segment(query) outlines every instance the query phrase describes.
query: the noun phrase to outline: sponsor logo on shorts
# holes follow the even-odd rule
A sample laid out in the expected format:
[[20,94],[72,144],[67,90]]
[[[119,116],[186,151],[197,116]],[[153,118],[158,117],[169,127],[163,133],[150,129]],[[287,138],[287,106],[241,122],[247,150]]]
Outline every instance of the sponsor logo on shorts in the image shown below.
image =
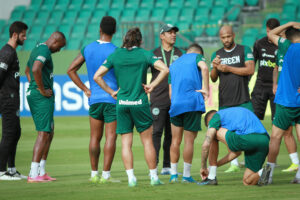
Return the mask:
[[20,75],[20,73],[19,72],[15,72],[15,76],[14,74],[15,79],[19,77]]
[[159,115],[160,111],[160,109],[156,107],[152,109],[152,114],[155,115]]
[[52,72],[50,75],[50,79],[52,79],[54,76]]
[[3,70],[7,70],[8,69],[8,65],[6,63],[2,62],[0,62],[0,68],[5,69]]
[[27,90],[29,91],[26,91],[26,96],[29,96],[31,94],[31,90]]
[[142,105],[142,100],[141,99],[137,101],[132,101],[124,100],[126,101],[122,100],[119,100],[119,105]]

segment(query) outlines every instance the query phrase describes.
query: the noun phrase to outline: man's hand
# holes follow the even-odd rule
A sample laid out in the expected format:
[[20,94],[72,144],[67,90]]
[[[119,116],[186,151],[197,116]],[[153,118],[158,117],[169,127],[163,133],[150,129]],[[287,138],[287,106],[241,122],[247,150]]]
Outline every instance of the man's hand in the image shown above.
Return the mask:
[[196,92],[198,92],[202,93],[203,97],[205,101],[209,98],[209,91],[202,89],[200,90],[196,90]]
[[145,85],[147,84],[142,84],[142,85],[144,89],[146,94],[147,93],[148,94],[152,92],[154,88],[151,84]]
[[209,172],[207,168],[201,168],[200,171],[200,175],[203,181],[204,180],[208,177]]
[[86,89],[84,92],[85,95],[89,98],[91,95],[91,90],[90,89]]
[[117,99],[117,93],[119,92],[119,88],[118,90],[113,92],[112,94],[111,92],[111,96],[115,99]]
[[53,91],[51,89],[41,90],[38,88],[38,89],[40,93],[41,94],[46,97],[51,97],[53,95]]
[[278,85],[277,84],[273,84],[273,88],[272,88],[274,96],[275,95],[277,91],[277,87]]
[[217,55],[213,60],[212,62],[213,66],[213,68],[217,68],[221,63],[221,60],[219,55]]
[[226,73],[224,72],[229,72],[227,65],[223,65],[221,64],[217,66],[217,69],[220,71]]

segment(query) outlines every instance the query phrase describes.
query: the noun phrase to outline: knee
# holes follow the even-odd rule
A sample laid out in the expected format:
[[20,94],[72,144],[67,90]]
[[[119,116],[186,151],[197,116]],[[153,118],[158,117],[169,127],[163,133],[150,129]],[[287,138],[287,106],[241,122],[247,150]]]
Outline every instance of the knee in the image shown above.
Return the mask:
[[243,184],[246,186],[251,185],[251,183],[248,178],[243,178]]
[[281,134],[277,133],[272,133],[271,137],[270,138],[270,142],[276,140],[281,140],[282,136]]

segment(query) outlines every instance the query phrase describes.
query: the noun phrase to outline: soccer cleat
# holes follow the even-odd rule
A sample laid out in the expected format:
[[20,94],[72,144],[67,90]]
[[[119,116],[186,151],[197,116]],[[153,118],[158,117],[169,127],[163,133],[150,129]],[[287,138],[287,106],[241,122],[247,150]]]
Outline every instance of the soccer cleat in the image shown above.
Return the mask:
[[190,177],[182,177],[182,183],[199,183],[193,179],[191,175]]
[[0,180],[14,181],[21,180],[22,180],[21,177],[18,177],[14,176],[8,172],[6,172],[1,175],[0,176]]
[[169,181],[169,183],[174,183],[178,182],[178,174],[174,174],[176,175],[171,175]]
[[263,169],[262,173],[259,180],[257,184],[259,186],[267,185],[270,184],[269,181],[270,178],[271,166],[268,164],[267,163]]
[[40,176],[36,176],[38,177],[33,178],[29,176],[28,175],[27,181],[28,183],[32,183],[45,182],[50,182],[50,180],[46,180],[42,177]]
[[27,179],[28,177],[24,175],[23,176],[20,172],[16,171],[15,173],[11,174],[12,176],[21,178],[22,179]]
[[300,184],[300,178],[296,178],[296,177],[290,182],[293,184]]
[[137,185],[137,180],[132,179],[128,182],[128,186],[131,187],[136,187]]
[[164,183],[158,179],[154,180],[152,177],[151,180],[150,185],[153,186],[163,185]]
[[209,179],[207,177],[206,179],[199,183],[196,184],[203,186],[201,185],[218,185],[217,178],[213,179]]
[[47,173],[42,176],[41,177],[45,180],[51,181],[55,181],[58,179],[50,177]]
[[282,172],[290,172],[297,171],[299,166],[300,165],[296,164],[292,163],[287,169],[282,170]]
[[171,173],[170,174],[171,168],[162,168],[161,173],[159,174],[164,175],[170,175]]
[[120,183],[121,181],[117,179],[115,179],[111,177],[110,177],[107,179],[106,179],[103,177],[101,177],[99,183],[103,184],[108,183]]
[[240,167],[235,165],[231,165],[225,172],[225,173],[229,173],[238,172],[240,171]]
[[95,176],[90,178],[89,181],[93,183],[99,183],[100,179],[99,175],[95,175]]

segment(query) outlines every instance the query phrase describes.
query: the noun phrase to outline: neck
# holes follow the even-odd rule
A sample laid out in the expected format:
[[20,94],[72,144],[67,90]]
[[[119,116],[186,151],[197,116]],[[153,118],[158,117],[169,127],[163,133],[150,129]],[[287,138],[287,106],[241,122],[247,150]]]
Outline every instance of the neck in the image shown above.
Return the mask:
[[165,51],[171,51],[174,45],[173,44],[169,44],[165,42],[162,41],[162,46]]
[[300,38],[296,38],[292,40],[292,43],[300,43]]
[[11,37],[8,41],[8,43],[12,48],[16,49],[18,45],[17,45],[16,41],[14,41]]
[[100,40],[103,41],[107,42],[111,42],[112,38],[112,36],[104,34],[100,34]]

